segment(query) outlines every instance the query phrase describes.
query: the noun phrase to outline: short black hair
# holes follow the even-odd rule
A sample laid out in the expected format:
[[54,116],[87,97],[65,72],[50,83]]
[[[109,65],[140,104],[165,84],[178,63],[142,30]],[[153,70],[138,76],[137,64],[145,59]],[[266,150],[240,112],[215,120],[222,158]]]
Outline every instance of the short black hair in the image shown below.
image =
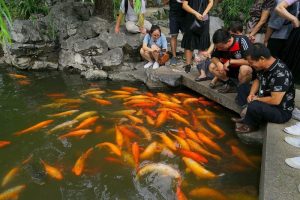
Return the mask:
[[161,35],[161,28],[157,25],[152,25],[150,31],[149,32],[150,36],[154,31],[159,30],[159,31]]
[[271,56],[272,56],[270,51],[264,44],[260,43],[256,43],[252,45],[246,52],[246,56],[248,57],[248,56],[253,60],[257,61],[261,58],[263,57],[267,59],[271,58]]
[[219,29],[213,34],[213,38],[212,39],[214,44],[223,43],[227,43],[230,38],[232,37],[229,32],[230,31],[228,31],[224,29]]
[[231,22],[229,29],[231,32],[236,33],[240,32],[241,34],[243,31],[243,24],[239,21],[235,21]]

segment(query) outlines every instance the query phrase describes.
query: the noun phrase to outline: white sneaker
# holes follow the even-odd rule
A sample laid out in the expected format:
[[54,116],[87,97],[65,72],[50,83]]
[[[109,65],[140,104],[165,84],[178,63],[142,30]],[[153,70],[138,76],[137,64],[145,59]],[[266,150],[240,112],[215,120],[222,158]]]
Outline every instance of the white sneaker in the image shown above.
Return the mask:
[[153,65],[153,69],[155,69],[159,68],[159,63],[155,62]]
[[289,134],[294,135],[300,136],[300,122],[297,122],[296,124],[289,127],[284,128],[284,131]]
[[286,164],[293,168],[300,169],[300,157],[294,157],[292,158],[287,158],[285,161]]
[[300,148],[300,138],[291,137],[287,136],[289,137],[285,137],[285,141],[289,144],[295,147]]
[[154,62],[150,61],[144,65],[145,70],[146,69],[152,66],[154,64],[152,63]]
[[292,113],[292,117],[297,120],[300,121],[300,110],[298,108],[294,108],[293,112]]

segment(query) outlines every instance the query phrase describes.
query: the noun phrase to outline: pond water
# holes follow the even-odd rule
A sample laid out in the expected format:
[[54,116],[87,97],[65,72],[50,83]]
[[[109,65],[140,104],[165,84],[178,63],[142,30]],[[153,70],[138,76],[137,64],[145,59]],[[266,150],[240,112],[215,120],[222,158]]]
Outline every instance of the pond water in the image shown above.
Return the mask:
[[227,199],[238,200],[258,199],[258,189],[260,170],[261,147],[244,145],[235,137],[233,124],[229,119],[235,114],[184,88],[165,91],[150,91],[143,84],[114,81],[87,81],[78,75],[59,72],[30,72],[1,67],[0,73],[0,200],[4,194],[21,199],[68,199],[72,200],[99,199],[154,199],[194,199]]

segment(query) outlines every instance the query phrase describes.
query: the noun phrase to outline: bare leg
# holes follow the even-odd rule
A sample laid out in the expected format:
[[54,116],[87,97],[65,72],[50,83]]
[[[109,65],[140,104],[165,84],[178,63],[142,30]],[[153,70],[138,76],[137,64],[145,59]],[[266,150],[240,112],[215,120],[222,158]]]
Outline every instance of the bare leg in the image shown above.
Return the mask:
[[150,52],[146,51],[142,48],[141,47],[140,53],[142,57],[146,60],[150,62],[154,61],[153,60],[151,57],[151,56]]
[[186,49],[185,50],[186,64],[189,65],[187,64],[192,64],[192,61],[193,51]]
[[239,81],[239,84],[247,83],[251,81],[252,77],[252,71],[253,71],[251,67],[247,65],[242,65],[240,68],[238,77]]
[[209,67],[210,72],[215,76],[215,78],[225,81],[229,80],[228,79],[228,78],[225,71],[219,71],[217,67],[214,63],[211,63]]
[[173,59],[174,58],[176,57],[177,41],[177,36],[179,35],[172,35],[171,38],[170,42]]

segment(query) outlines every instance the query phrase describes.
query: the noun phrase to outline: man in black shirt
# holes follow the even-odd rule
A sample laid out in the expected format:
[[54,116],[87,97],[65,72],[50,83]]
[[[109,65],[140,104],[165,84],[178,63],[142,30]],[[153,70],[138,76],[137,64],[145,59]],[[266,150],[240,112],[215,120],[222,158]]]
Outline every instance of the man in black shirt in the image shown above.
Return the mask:
[[212,54],[212,62],[209,67],[212,74],[220,80],[225,83],[223,87],[217,91],[221,92],[219,93],[224,93],[235,92],[235,86],[230,78],[238,79],[240,85],[241,84],[250,82],[252,75],[252,71],[253,71],[245,57],[245,52],[251,45],[249,41],[245,36],[241,36],[231,35],[228,31],[223,29],[218,29],[214,34],[212,39],[215,46],[215,50]]
[[171,39],[170,43],[171,45],[172,57],[170,60],[170,64],[172,65],[176,65],[177,63],[176,57],[177,39],[179,32],[184,33],[185,25],[185,20],[184,18],[186,13],[182,8],[182,1],[180,0],[164,0],[164,4],[170,3],[169,4],[170,9],[169,14],[169,24]]
[[236,129],[236,133],[247,133],[258,129],[260,124],[268,122],[277,123],[285,123],[291,118],[294,107],[295,90],[293,77],[290,71],[282,61],[271,56],[269,49],[262,44],[256,43],[247,51],[247,59],[249,63],[257,72],[257,79],[255,79],[251,88],[247,101],[249,102],[245,118],[240,122],[242,122]]

